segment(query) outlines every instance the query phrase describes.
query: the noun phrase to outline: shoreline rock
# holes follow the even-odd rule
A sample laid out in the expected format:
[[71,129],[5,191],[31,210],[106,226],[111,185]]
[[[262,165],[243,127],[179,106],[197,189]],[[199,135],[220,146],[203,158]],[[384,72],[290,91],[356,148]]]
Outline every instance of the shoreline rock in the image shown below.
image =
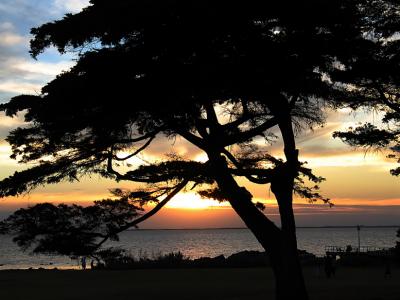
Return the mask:
[[[123,256],[119,256],[114,259],[112,256],[105,259],[105,264],[100,264],[93,269],[136,269],[159,268],[234,268],[241,267],[245,268],[256,267],[266,267],[272,265],[270,264],[269,255],[265,252],[248,250],[244,250],[233,254],[227,257],[221,255],[214,257],[202,257],[194,259],[186,258],[180,252],[161,255],[154,259],[136,259],[128,255]],[[304,250],[299,250],[299,257],[302,265],[309,265],[318,263],[318,259],[315,255]]]

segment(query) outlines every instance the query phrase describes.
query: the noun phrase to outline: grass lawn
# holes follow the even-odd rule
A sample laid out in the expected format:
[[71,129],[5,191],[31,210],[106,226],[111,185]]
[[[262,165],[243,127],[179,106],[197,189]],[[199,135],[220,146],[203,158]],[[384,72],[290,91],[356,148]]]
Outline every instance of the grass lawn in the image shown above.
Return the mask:
[[[52,300],[77,299],[94,300],[143,299],[147,300],[158,299],[185,299],[190,300],[235,299],[239,300],[274,299],[274,281],[271,269],[267,268],[243,268],[241,269],[167,269],[116,271],[24,270],[0,271],[0,299],[14,300]],[[392,269],[392,278],[384,279],[384,268],[339,268],[335,278],[328,279],[317,273],[315,268],[307,267],[304,271],[311,299],[336,300],[400,300],[400,269]]]

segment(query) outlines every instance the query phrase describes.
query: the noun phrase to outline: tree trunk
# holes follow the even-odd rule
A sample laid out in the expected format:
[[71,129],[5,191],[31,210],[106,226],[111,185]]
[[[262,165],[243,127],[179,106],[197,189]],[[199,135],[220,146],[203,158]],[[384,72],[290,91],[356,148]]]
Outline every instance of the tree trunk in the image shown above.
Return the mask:
[[297,299],[307,300],[308,296],[300,264],[298,259],[297,250],[293,249],[293,245],[287,237],[282,237],[280,241],[276,242],[272,247],[271,251],[269,251],[276,282],[276,299],[281,300]]
[[[279,262],[274,276],[282,278],[277,279],[277,299],[308,299],[307,293],[298,254],[295,222],[292,204],[292,191],[290,187],[279,184],[278,188],[274,182],[271,185],[271,189],[275,196],[278,202],[281,218],[281,231],[280,240],[273,245],[278,245],[271,253],[271,260],[275,260]],[[287,291],[289,285],[293,291]]]
[[[209,155],[210,162],[213,166],[214,174],[219,187],[228,198],[232,207],[251,231],[269,255],[271,259],[271,263],[276,281],[276,299],[281,300],[307,300],[308,296],[305,287],[300,264],[298,259],[297,246],[295,231],[289,231],[284,228],[280,229],[261,212],[252,202],[252,196],[244,187],[240,187],[230,174],[227,168],[227,164],[224,158],[219,155]],[[289,210],[293,216],[293,210]]]
[[[282,252],[277,255],[283,259],[280,268],[284,273],[281,280],[277,280],[277,294],[282,293],[283,295],[280,299],[308,299],[308,297],[298,255],[295,219],[293,209],[293,203],[294,181],[298,174],[298,169],[300,165],[298,159],[298,151],[296,148],[295,136],[293,131],[289,105],[283,98],[279,105],[285,107],[277,110],[273,108],[274,113],[280,120],[278,124],[284,144],[284,152],[286,159],[286,163],[278,168],[277,174],[271,182],[271,190],[274,194],[278,203],[281,221],[281,237],[280,246],[277,250]],[[295,293],[291,296],[286,294],[287,292],[282,290],[288,287],[283,281],[288,279]],[[283,286],[278,285],[283,282]]]

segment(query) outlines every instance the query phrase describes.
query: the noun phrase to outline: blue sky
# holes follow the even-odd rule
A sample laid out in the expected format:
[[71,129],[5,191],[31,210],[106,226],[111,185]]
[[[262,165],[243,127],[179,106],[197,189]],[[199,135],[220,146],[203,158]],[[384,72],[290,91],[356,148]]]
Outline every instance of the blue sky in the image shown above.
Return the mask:
[[36,93],[40,92],[40,87],[50,80],[62,70],[68,69],[72,64],[71,55],[60,56],[53,48],[40,55],[37,61],[33,60],[29,54],[30,28],[39,26],[44,23],[58,19],[68,12],[77,12],[89,4],[89,0],[2,0],[0,3],[0,102],[6,102],[11,96],[22,93]]

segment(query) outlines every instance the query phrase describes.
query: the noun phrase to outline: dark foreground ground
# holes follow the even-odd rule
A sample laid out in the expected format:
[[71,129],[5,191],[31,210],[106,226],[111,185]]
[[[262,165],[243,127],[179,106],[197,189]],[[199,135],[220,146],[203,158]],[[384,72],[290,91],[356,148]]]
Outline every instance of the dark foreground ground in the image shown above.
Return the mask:
[[[139,299],[151,300],[156,299],[184,299],[193,300],[200,299],[204,300],[221,299],[244,300],[273,299],[274,282],[272,273],[269,268],[243,268],[241,269],[158,269],[119,271],[108,271],[36,270],[0,271],[0,299],[43,300],[83,299],[87,300],[92,299],[98,300]],[[400,300],[400,269],[393,269],[391,278],[385,280],[383,268],[357,268],[343,267],[338,270],[335,278],[327,279],[313,267],[308,267],[304,270],[311,299],[360,300]]]

